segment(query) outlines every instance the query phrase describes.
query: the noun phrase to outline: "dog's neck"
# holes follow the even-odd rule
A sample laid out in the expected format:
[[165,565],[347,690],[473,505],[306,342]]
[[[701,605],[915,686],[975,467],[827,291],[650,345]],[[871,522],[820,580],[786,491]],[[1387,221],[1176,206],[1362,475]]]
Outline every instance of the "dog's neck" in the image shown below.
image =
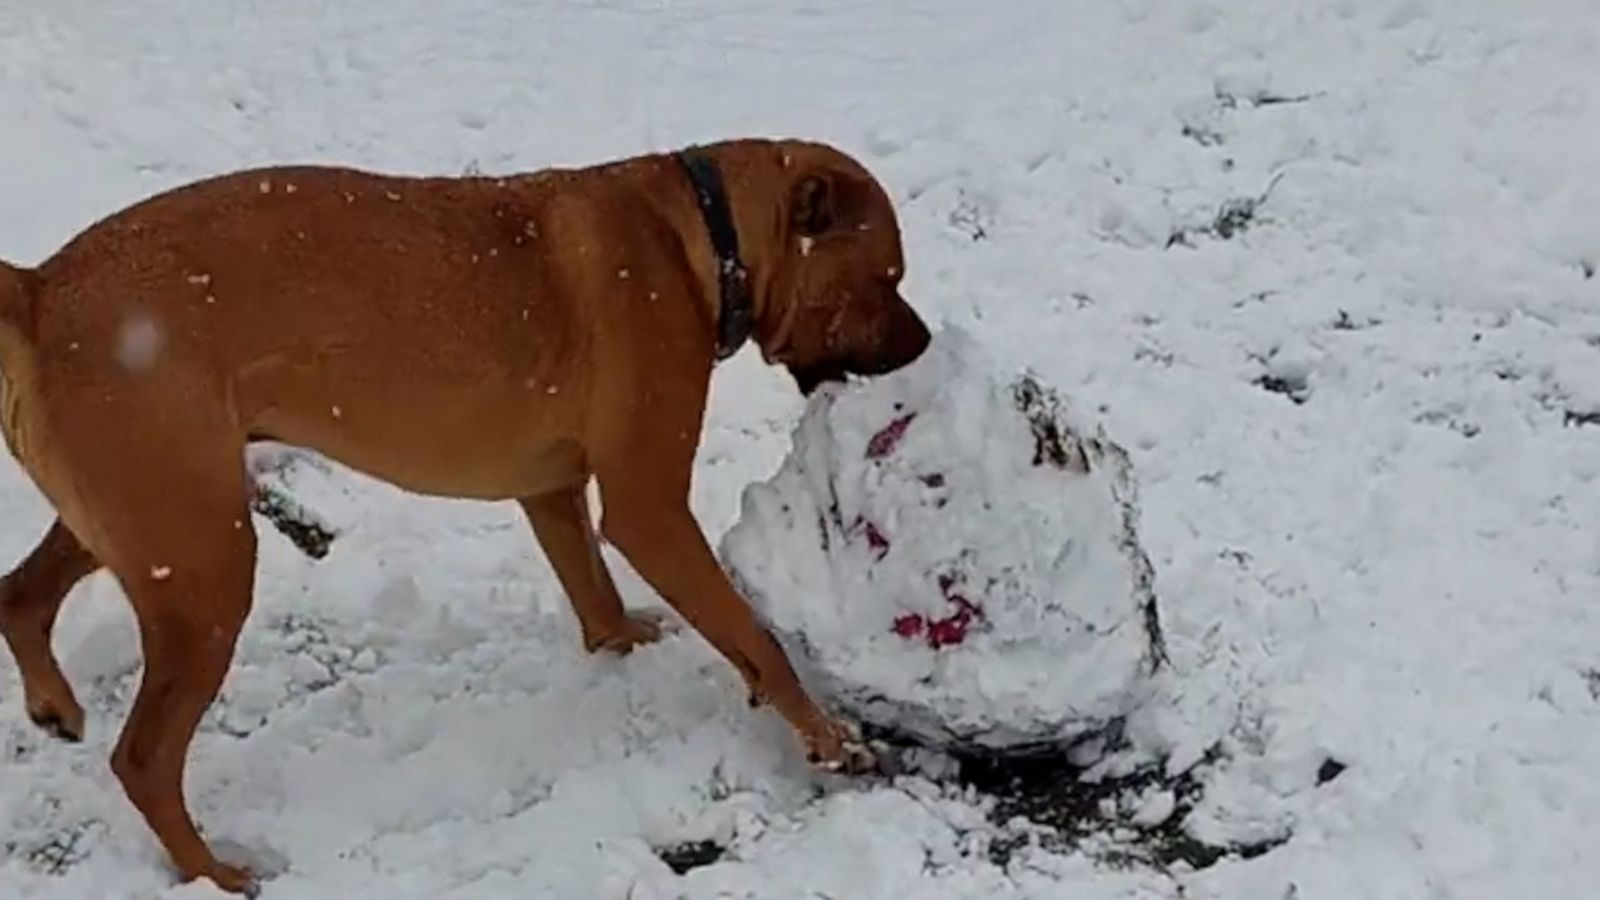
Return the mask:
[[[745,140],[704,145],[693,149],[714,166],[721,182],[747,290],[746,339],[753,339],[766,355],[770,339],[783,313],[772,291],[774,268],[773,248],[780,246],[785,197],[784,152],[780,143],[763,140]],[[688,247],[695,265],[708,287],[708,311],[717,323],[716,334],[722,339],[721,267],[715,261],[718,254],[703,213],[697,207],[698,197],[690,198],[697,205],[682,211],[680,226],[694,230]],[[671,165],[684,175],[681,161],[671,160]]]
[[738,230],[718,166],[704,150],[692,147],[679,152],[676,157],[690,180],[714,255],[719,292],[716,357],[720,361],[735,354],[752,335],[754,311],[749,273],[741,256]]

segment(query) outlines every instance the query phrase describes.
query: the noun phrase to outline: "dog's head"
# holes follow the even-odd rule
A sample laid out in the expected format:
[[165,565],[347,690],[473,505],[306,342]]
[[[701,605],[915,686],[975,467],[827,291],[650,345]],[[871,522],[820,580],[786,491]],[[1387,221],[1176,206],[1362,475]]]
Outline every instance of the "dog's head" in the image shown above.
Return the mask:
[[929,329],[898,291],[905,270],[899,226],[887,191],[857,162],[830,147],[810,144],[784,144],[781,169],[780,236],[765,282],[767,303],[756,336],[766,360],[785,365],[806,395],[824,382],[842,380],[847,374],[874,375],[897,370],[918,358],[930,343]]

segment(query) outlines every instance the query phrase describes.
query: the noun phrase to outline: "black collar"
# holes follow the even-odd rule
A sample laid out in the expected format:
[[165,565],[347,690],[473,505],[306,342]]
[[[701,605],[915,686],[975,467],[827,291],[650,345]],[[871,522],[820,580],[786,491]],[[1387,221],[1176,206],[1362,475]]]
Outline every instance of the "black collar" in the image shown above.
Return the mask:
[[753,314],[748,272],[740,259],[737,233],[720,173],[708,156],[692,147],[675,155],[692,184],[710,238],[717,265],[720,293],[720,309],[717,320],[717,360],[723,360],[734,354],[751,336]]

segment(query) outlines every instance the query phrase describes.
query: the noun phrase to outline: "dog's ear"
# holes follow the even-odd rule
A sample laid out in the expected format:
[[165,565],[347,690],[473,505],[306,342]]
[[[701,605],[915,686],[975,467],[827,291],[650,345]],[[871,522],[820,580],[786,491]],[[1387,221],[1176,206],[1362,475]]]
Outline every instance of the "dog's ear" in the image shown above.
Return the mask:
[[790,207],[791,211],[791,224],[801,236],[817,236],[831,229],[837,220],[837,190],[831,178],[824,174],[812,174],[801,179],[792,192]]

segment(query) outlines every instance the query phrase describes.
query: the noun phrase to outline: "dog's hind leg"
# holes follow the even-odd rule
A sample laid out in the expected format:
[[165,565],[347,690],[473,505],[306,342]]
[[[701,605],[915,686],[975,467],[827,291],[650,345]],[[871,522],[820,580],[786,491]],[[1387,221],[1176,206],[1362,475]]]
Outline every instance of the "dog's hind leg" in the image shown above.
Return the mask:
[[32,552],[0,581],[0,634],[10,647],[22,678],[28,715],[36,724],[58,737],[75,742],[84,738],[85,714],[63,674],[51,645],[53,628],[65,597],[80,580],[100,568],[99,562],[57,518]]
[[585,648],[590,652],[606,651],[625,654],[638,645],[652,642],[660,636],[660,624],[650,618],[628,614],[601,555],[583,484],[519,501],[578,618]]
[[257,540],[248,512],[246,488],[241,467],[238,482],[220,495],[197,494],[180,479],[169,485],[173,493],[191,492],[181,500],[168,500],[142,533],[119,533],[109,536],[116,546],[108,561],[133,606],[139,623],[144,660],[141,685],[112,757],[112,767],[129,797],[160,840],[184,880],[208,877],[227,890],[252,892],[255,883],[249,873],[218,861],[199,833],[184,800],[183,781],[189,746],[201,719],[219,691],[233,659],[236,642],[251,607]]
[[138,694],[112,757],[112,767],[129,797],[158,837],[184,881],[206,876],[228,891],[253,892],[254,880],[248,872],[219,862],[198,831],[186,804],[183,788],[188,749],[201,718],[217,694],[231,664],[237,639],[250,608],[254,563],[255,537],[241,506],[237,518],[247,523],[237,531],[215,518],[193,520],[198,529],[203,521],[206,546],[167,556],[147,555],[149,559],[170,558],[172,566],[158,565],[118,573],[138,614],[145,667]]
[[[155,389],[96,396],[99,403],[79,403],[69,395],[39,433],[49,440],[51,465],[39,481],[66,524],[117,579],[138,621],[144,665],[138,692],[110,759],[112,770],[185,881],[208,877],[225,889],[244,893],[256,888],[251,874],[219,861],[196,828],[184,797],[184,777],[189,749],[201,719],[219,691],[233,659],[236,642],[252,605],[257,543],[249,508],[250,488],[244,461],[244,439],[224,402],[213,402],[184,382],[170,382]],[[115,452],[106,450],[106,433],[119,435]]]

